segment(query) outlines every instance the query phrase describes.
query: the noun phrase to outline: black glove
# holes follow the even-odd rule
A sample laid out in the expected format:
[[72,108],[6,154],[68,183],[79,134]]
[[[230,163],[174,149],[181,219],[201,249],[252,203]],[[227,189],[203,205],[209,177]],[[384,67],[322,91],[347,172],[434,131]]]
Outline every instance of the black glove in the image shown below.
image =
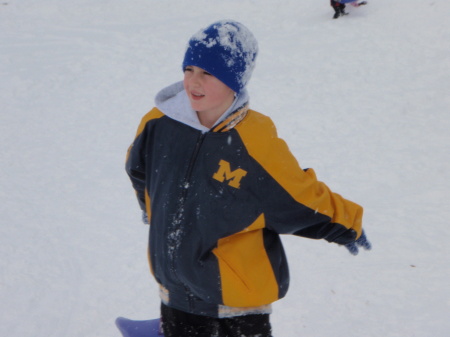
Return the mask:
[[361,236],[355,241],[351,243],[345,245],[345,246],[349,251],[352,255],[356,255],[359,253],[359,249],[358,246],[363,248],[366,250],[370,250],[372,247],[371,243],[368,241],[364,231],[363,231]]

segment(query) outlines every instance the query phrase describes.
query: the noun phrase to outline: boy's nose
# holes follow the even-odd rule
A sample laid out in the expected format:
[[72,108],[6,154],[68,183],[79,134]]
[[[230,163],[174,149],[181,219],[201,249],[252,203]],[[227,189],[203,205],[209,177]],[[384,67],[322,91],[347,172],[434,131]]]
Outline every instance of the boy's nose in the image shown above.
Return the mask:
[[200,85],[201,81],[201,74],[197,73],[194,73],[190,80],[192,81],[190,81],[192,85],[198,85],[196,86]]

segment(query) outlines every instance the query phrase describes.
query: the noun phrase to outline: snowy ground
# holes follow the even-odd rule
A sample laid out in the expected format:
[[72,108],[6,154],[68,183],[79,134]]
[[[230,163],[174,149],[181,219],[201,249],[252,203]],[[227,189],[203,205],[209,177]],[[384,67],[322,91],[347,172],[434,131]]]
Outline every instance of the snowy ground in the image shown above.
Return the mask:
[[365,229],[375,248],[354,258],[343,248],[323,242],[285,236],[284,240],[291,265],[292,283],[287,298],[275,303],[272,319],[275,337],[411,337],[444,337],[450,334],[450,205],[450,2],[446,0],[369,0],[369,6],[349,9],[351,15],[334,21],[328,0],[283,1],[229,0],[160,0],[1,0],[0,15],[0,337],[70,337],[119,336],[113,321],[119,315],[142,320],[159,315],[156,286],[148,271],[146,256],[147,227],[141,224],[137,203],[123,168],[126,150],[142,115],[151,108],[157,90],[182,78],[181,63],[186,41],[198,29],[222,18],[233,18],[246,24],[259,39],[260,55],[249,88],[253,108],[271,116],[303,167],[312,167],[331,188],[365,207]]

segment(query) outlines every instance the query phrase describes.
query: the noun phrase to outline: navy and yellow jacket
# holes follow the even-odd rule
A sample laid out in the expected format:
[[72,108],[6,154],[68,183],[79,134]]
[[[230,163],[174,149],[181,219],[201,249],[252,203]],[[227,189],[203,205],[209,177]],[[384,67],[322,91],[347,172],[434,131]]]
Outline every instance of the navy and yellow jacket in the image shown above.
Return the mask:
[[269,304],[285,296],[289,282],[288,265],[279,234],[290,234],[344,244],[354,241],[361,233],[362,208],[334,193],[323,183],[317,180],[313,169],[302,170],[283,140],[279,138],[271,119],[245,106],[230,115],[211,130],[204,132],[170,117],[157,108],[152,109],[142,120],[135,139],[127,154],[126,169],[130,177],[142,208],[147,212],[150,224],[149,253],[150,264],[153,275],[166,292],[168,304],[176,309],[196,314],[220,317],[220,307],[257,307]]

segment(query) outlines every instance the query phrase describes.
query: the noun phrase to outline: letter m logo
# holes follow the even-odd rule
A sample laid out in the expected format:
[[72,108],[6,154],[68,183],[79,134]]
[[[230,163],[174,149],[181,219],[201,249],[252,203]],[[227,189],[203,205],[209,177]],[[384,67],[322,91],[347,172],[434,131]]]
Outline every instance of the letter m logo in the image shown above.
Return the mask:
[[217,172],[213,175],[213,178],[221,182],[223,182],[227,179],[229,185],[235,188],[239,188],[241,179],[248,173],[244,170],[239,168],[233,171],[231,171],[229,162],[222,160],[220,160],[219,164],[219,168]]

